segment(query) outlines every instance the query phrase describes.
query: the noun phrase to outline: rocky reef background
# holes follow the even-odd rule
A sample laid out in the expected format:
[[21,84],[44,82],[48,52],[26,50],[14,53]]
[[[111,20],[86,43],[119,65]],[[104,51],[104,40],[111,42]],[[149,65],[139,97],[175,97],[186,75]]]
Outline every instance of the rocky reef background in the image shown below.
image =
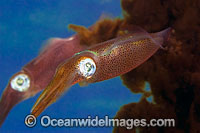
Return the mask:
[[[185,133],[189,132],[193,133],[200,132],[200,44],[200,0],[122,0],[121,4],[123,11],[123,19],[118,18],[114,19],[105,18],[100,20],[94,25],[88,29],[81,26],[69,25],[69,27],[77,32],[81,37],[81,43],[83,44],[90,45],[105,41],[115,37],[123,32],[124,27],[131,27],[137,25],[149,32],[157,32],[169,27],[173,28],[172,34],[166,46],[167,50],[160,50],[146,62],[137,68],[126,74],[121,76],[123,83],[134,93],[144,93],[139,103],[131,103],[123,106],[117,113],[116,118],[150,119],[153,118],[174,118],[176,121],[176,127],[170,127],[137,128],[137,131],[144,132],[176,132]],[[136,129],[128,130],[126,128],[116,127],[112,132],[119,133],[132,133],[136,132]],[[145,90],[145,83],[150,83],[150,91]],[[152,102],[147,101],[147,97],[151,96],[154,98]]]

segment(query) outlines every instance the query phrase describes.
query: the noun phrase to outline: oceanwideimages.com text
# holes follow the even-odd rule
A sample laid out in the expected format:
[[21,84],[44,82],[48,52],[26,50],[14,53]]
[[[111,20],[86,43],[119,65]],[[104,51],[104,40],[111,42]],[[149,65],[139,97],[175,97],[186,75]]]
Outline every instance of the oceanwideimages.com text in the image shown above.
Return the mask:
[[[121,119],[109,118],[109,116],[104,116],[106,117],[101,118],[97,116],[93,117],[91,116],[87,116],[87,118],[67,118],[63,119],[59,118],[59,119],[52,118],[49,116],[45,115],[40,118],[40,125],[44,127],[71,127],[69,128],[76,127],[125,127],[128,129],[132,129],[135,127],[175,127],[175,120],[173,119],[152,119],[149,121],[148,121],[145,119]],[[35,117],[31,115],[30,117],[30,114],[28,118],[28,115],[25,120],[25,124],[29,127],[33,127],[37,122],[36,118]]]

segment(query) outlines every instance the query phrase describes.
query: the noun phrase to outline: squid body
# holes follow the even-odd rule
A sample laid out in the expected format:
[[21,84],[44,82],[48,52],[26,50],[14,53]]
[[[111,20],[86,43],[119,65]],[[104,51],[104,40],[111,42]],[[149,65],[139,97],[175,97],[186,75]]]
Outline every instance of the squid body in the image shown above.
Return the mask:
[[164,42],[168,39],[171,29],[169,28],[159,32],[150,34],[142,30],[138,32],[119,37],[93,46],[88,49],[81,52],[77,53],[70,58],[66,60],[61,64],[58,67],[53,79],[46,88],[40,96],[33,107],[31,114],[37,117],[51,104],[56,101],[57,98],[73,85],[77,83],[81,84],[85,84],[98,82],[116,77],[126,73],[130,71],[143,63],[153,55],[159,48],[163,48]]

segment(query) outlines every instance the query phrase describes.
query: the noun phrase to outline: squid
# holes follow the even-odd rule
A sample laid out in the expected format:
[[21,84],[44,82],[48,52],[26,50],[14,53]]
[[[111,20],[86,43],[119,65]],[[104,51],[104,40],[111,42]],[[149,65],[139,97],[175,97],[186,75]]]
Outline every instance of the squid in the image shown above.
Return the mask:
[[52,79],[58,65],[68,58],[72,56],[74,54],[85,49],[86,49],[87,45],[80,45],[80,42],[79,35],[74,35],[68,38],[56,38],[50,39],[47,43],[46,48],[45,46],[39,55],[39,56],[34,59],[23,67],[22,70],[13,75],[10,80],[2,95],[0,102],[0,126],[2,125],[7,116],[9,112],[16,104],[25,100],[35,95],[46,87]]
[[72,86],[77,83],[79,83],[81,87],[89,84],[102,81],[116,77],[126,73],[137,67],[143,63],[147,60],[153,55],[154,55],[159,48],[164,48],[164,44],[168,39],[171,32],[171,27],[162,31],[155,33],[150,34],[143,30],[133,33],[128,34],[111,40],[94,45],[86,50],[84,50],[75,54],[71,57],[67,59],[59,65],[53,78],[46,88],[39,97],[31,110],[31,114],[37,117],[49,106],[53,103],[65,92]]

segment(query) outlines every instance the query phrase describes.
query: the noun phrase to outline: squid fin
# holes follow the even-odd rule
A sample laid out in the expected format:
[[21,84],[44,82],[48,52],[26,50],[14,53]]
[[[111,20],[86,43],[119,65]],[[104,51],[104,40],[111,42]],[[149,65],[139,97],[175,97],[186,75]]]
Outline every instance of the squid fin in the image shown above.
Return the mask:
[[159,32],[150,34],[153,39],[155,40],[156,44],[158,44],[160,48],[165,50],[166,49],[165,46],[166,43],[164,42],[167,42],[169,39],[170,35],[172,31],[172,28],[168,28]]
[[127,34],[124,28],[124,30],[125,32],[126,33],[121,36],[115,39],[117,40],[107,49],[100,55],[104,55],[103,56],[110,54],[112,50],[118,47],[119,46],[125,44],[122,42],[127,41],[131,39],[131,41],[137,41],[143,39],[147,38],[145,37],[149,37],[151,38],[150,34],[141,28],[137,26],[133,26],[131,29],[133,30],[127,30]]
[[55,44],[56,41],[60,39],[58,38],[53,38],[49,39],[43,42],[42,46],[39,51],[39,54],[41,54],[46,51]]

